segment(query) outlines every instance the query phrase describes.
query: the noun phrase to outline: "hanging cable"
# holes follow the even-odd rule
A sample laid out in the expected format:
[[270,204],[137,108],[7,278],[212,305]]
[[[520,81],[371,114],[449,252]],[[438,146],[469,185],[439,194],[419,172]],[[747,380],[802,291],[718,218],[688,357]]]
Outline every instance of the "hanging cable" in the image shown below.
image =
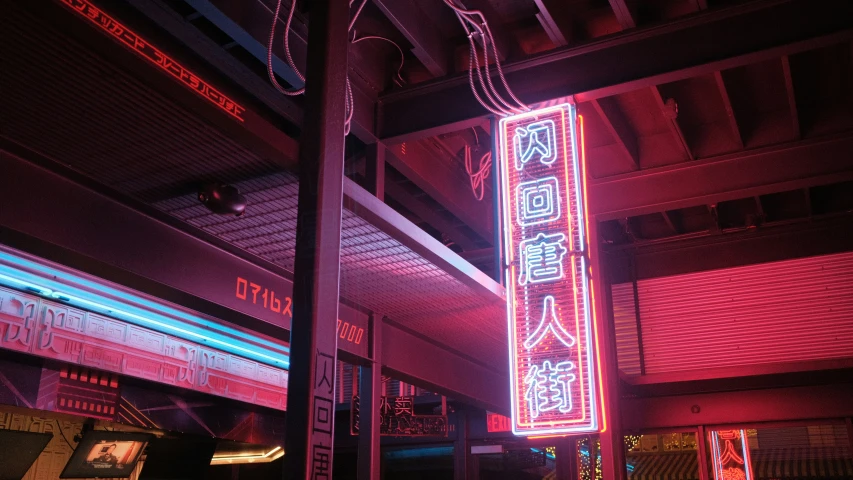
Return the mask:
[[[282,0],[277,0],[277,4],[273,16],[267,48],[267,72],[270,80],[274,87],[281,93],[288,96],[295,96],[303,94],[305,90],[304,87],[293,90],[289,90],[280,85],[275,76],[272,59],[273,57],[273,44],[275,36],[276,25],[278,21],[281,7]],[[296,6],[296,0],[293,0],[290,8],[285,26],[284,39],[284,45],[286,60],[288,64],[300,80],[305,81],[304,77],[294,64],[289,49],[289,35],[290,27]]]
[[400,63],[395,76],[393,79],[394,83],[398,86],[402,86],[406,84],[406,82],[401,75],[405,60],[405,56],[401,47],[394,41],[385,37],[374,35],[367,35],[358,37],[355,30],[353,30],[353,39],[351,43],[355,44],[365,40],[381,40],[393,44],[400,54]]
[[[510,89],[506,80],[491,30],[481,11],[477,10],[468,10],[456,4],[456,0],[443,0],[445,4],[453,10],[464,30],[469,42],[469,82],[472,92],[479,103],[489,111],[497,115],[505,116],[528,111],[529,107],[520,101]],[[492,79],[492,72],[490,68],[490,55],[494,63],[496,72],[509,100],[497,89]],[[475,43],[477,40],[482,44],[482,59]],[[476,67],[477,83],[473,80]]]

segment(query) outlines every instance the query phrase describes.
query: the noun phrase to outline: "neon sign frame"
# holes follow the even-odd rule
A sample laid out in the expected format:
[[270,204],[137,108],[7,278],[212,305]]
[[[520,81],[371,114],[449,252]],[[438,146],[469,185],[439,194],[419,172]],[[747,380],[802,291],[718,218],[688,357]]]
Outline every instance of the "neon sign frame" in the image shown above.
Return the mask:
[[65,5],[114,38],[142,58],[153,64],[173,77],[202,97],[215,105],[240,122],[244,122],[243,113],[246,109],[180,64],[127,27],[116,20],[87,0],[59,0]]
[[598,326],[595,317],[586,233],[587,221],[582,122],[573,104],[560,104],[501,119],[499,128],[503,231],[504,237],[512,417],[512,430],[515,435],[541,436],[603,431],[606,426],[602,392]]

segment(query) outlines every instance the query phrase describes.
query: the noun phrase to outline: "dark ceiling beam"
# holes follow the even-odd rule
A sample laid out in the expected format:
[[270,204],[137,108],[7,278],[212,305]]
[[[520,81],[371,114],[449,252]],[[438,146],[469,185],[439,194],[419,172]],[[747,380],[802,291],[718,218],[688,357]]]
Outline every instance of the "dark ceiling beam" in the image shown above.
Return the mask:
[[658,86],[652,86],[651,91],[672,135],[679,145],[684,155],[687,160],[694,160],[695,158],[680,126],[678,122],[678,108],[676,100],[671,98],[663,99]]
[[[230,38],[232,43],[236,43],[246,50],[262,65],[266,66],[266,43],[268,39],[271,14],[262,2],[230,2],[226,0],[184,0],[194,8]],[[360,69],[366,62],[362,61],[352,62],[351,69],[360,73],[351,76],[354,100],[354,115],[351,132],[363,142],[369,144],[375,142],[375,93],[369,91],[369,86],[363,86],[361,78],[368,78],[370,83],[376,83],[375,72],[365,72]],[[209,61],[225,54],[238,64],[243,65],[223,47],[217,52],[203,46],[199,40],[194,40],[191,45],[188,41],[199,32],[190,22],[184,22],[183,27],[161,12],[165,7],[157,7],[154,2],[139,0],[127,0],[138,10],[159,24],[173,35],[179,38]],[[279,110],[287,108],[290,113],[286,118],[299,120],[296,124],[301,126],[302,110],[296,101],[275,91],[266,79],[254,75],[254,79],[241,78],[237,82],[255,96]],[[308,42],[302,35],[292,32],[290,38],[294,60],[298,67],[303,61]],[[276,55],[273,55],[274,72],[291,83],[300,84],[290,67]],[[224,70],[227,66],[220,59],[220,65],[213,63],[227,75],[233,76],[238,67]],[[283,34],[284,27],[282,18],[276,32]],[[219,7],[227,8],[227,12]]]
[[[853,14],[853,2],[830,0],[818,3],[808,0],[793,0],[750,3],[722,10],[711,10],[678,19],[661,26],[635,29],[602,41],[557,51],[506,65],[505,72],[510,85],[524,102],[535,103],[575,96],[576,101],[581,102],[710,73],[716,71],[778,58],[783,55],[850,41],[853,37],[848,20]],[[467,74],[442,81],[419,85],[380,96],[378,133],[381,138],[393,143],[454,131],[474,124],[488,113],[471,95]],[[708,37],[720,40],[708,43]]]
[[714,73],[715,81],[723,103],[727,116],[730,128],[739,149],[744,149],[744,142],[732,104],[728,93],[728,89],[723,78],[722,72],[718,71]]
[[623,30],[634,28],[638,25],[634,14],[627,4],[626,0],[609,0],[612,9],[619,23]]
[[431,24],[425,15],[421,14],[416,2],[409,0],[373,0],[376,5],[391,22],[413,46],[412,52],[434,77],[442,77],[447,75],[450,62],[450,47],[441,36],[439,30]]
[[[385,198],[389,198],[411,212],[418,221],[426,223],[443,233],[448,235],[452,240],[466,251],[474,250],[478,248],[477,244],[464,232],[460,226],[446,219],[436,208],[409,192],[401,185],[387,179],[384,183],[384,190]],[[356,160],[352,170],[365,177],[368,188],[370,184],[367,168],[372,146],[368,150],[368,157],[361,161]],[[385,159],[386,152],[383,156],[383,162]]]
[[631,170],[639,170],[639,155],[638,142],[636,136],[615,100],[611,97],[606,97],[590,101],[601,118],[608,131],[615,140],[620,149],[624,154],[625,159],[630,165]]
[[[853,384],[845,383],[830,385],[810,385],[794,387],[753,389],[746,381],[739,390],[710,393],[694,393],[681,395],[640,397],[627,397],[622,399],[621,408],[624,430],[635,432],[652,429],[667,429],[700,425],[723,425],[768,422],[783,422],[817,418],[829,420],[853,415],[853,402],[849,402],[853,394]],[[849,378],[847,373],[836,374],[837,378]]]
[[484,273],[460,257],[426,232],[409,221],[389,206],[350,180],[344,178],[344,206],[427,260],[434,264],[479,294],[484,295],[484,299],[499,302],[505,299],[505,289]]
[[[506,28],[499,21],[501,17],[491,4],[490,0],[461,0],[464,5],[470,10],[479,10],[487,22],[490,30],[494,39],[494,46],[500,60],[503,61],[511,57],[516,46],[514,40]],[[482,42],[479,47],[482,49]]]
[[568,45],[569,32],[564,32],[557,22],[553,14],[558,10],[549,9],[544,0],[534,0],[539,11],[535,16],[545,31],[549,38],[556,47],[560,47]]
[[793,137],[795,140],[801,138],[801,129],[794,85],[790,64],[789,55],[783,55],[781,61],[783,74],[792,125]]
[[589,188],[589,208],[599,221],[616,219],[700,205],[710,205],[718,202],[839,182],[853,179],[853,157],[849,154],[853,149],[853,137],[849,133],[815,140],[794,142],[784,145],[759,149],[668,166],[591,181]]
[[410,143],[388,146],[386,161],[450,212],[466,224],[486,242],[491,243],[493,228],[493,212],[489,201],[476,201],[472,194],[470,184],[447,165],[443,164],[424,146],[418,142],[408,142]]
[[691,238],[643,245],[626,245],[618,247],[607,247],[608,268],[614,284],[631,282],[635,278],[642,280],[697,272],[820,255],[825,255],[853,251],[853,237],[846,233],[853,229],[853,219],[849,214],[787,224],[766,224],[757,228]]
[[[176,12],[165,4],[141,0],[125,0],[132,6],[190,49],[206,59],[208,63],[231,80],[240,85],[284,118],[295,125],[301,125],[303,110],[293,101],[277,92],[268,81],[259,77],[248,67],[227,51],[229,45],[240,45],[235,40],[225,45],[220,45],[186,21]],[[287,79],[295,76],[288,77],[289,66],[279,61],[274,64],[281,77]]]
[[421,220],[445,234],[458,245],[466,251],[472,250],[477,248],[476,243],[470,239],[458,226],[444,218],[438,211],[405,190],[405,188],[393,182],[386,183],[386,195],[414,214]]
[[665,223],[669,229],[673,234],[677,235],[681,233],[679,229],[675,224],[668,211],[661,211],[661,215]]

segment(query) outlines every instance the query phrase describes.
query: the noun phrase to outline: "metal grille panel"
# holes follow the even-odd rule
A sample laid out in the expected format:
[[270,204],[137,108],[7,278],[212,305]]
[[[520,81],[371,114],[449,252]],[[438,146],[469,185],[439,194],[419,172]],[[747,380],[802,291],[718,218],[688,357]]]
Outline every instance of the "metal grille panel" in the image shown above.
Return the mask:
[[[449,274],[351,211],[344,210],[342,221],[341,274],[341,296],[374,311],[383,313],[396,322],[429,337],[482,362],[503,366],[506,340],[505,315],[503,304],[479,294]],[[294,266],[298,185],[294,175],[281,173],[237,183],[238,188],[249,200],[250,208],[245,216],[238,218],[215,215],[199,204],[193,194],[156,203],[156,207],[241,248],[292,271]]]
[[654,373],[786,362],[800,362],[853,357],[853,252],[813,257],[638,281],[646,373]]

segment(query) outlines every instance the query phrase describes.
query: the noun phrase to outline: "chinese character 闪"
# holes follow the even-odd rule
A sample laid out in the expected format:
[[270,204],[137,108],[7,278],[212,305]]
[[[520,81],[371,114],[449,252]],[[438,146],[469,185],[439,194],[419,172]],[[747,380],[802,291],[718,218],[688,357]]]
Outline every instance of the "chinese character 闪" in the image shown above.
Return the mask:
[[555,123],[551,120],[542,120],[523,127],[516,128],[514,139],[515,165],[517,170],[522,170],[525,164],[532,160],[537,160],[543,164],[549,166],[555,162],[557,156],[555,136]]
[[563,245],[567,238],[563,233],[549,234],[539,233],[536,237],[520,241],[520,266],[519,285],[525,285],[529,283],[538,283],[558,280],[563,278],[563,259],[568,250]]
[[557,178],[553,176],[520,183],[517,188],[517,220],[520,226],[528,226],[550,222],[560,218],[560,207],[559,184]]
[[525,398],[528,402],[530,414],[533,419],[537,418],[541,413],[556,410],[562,413],[569,413],[572,409],[571,384],[577,377],[570,371],[574,369],[574,362],[568,361],[559,362],[552,366],[551,361],[545,360],[541,366],[537,365],[532,366],[524,380],[527,387]]
[[539,323],[524,343],[525,348],[532,349],[543,340],[549,331],[561,342],[568,347],[575,346],[576,340],[564,327],[556,314],[554,297],[549,295],[545,297],[543,307],[543,312]]

